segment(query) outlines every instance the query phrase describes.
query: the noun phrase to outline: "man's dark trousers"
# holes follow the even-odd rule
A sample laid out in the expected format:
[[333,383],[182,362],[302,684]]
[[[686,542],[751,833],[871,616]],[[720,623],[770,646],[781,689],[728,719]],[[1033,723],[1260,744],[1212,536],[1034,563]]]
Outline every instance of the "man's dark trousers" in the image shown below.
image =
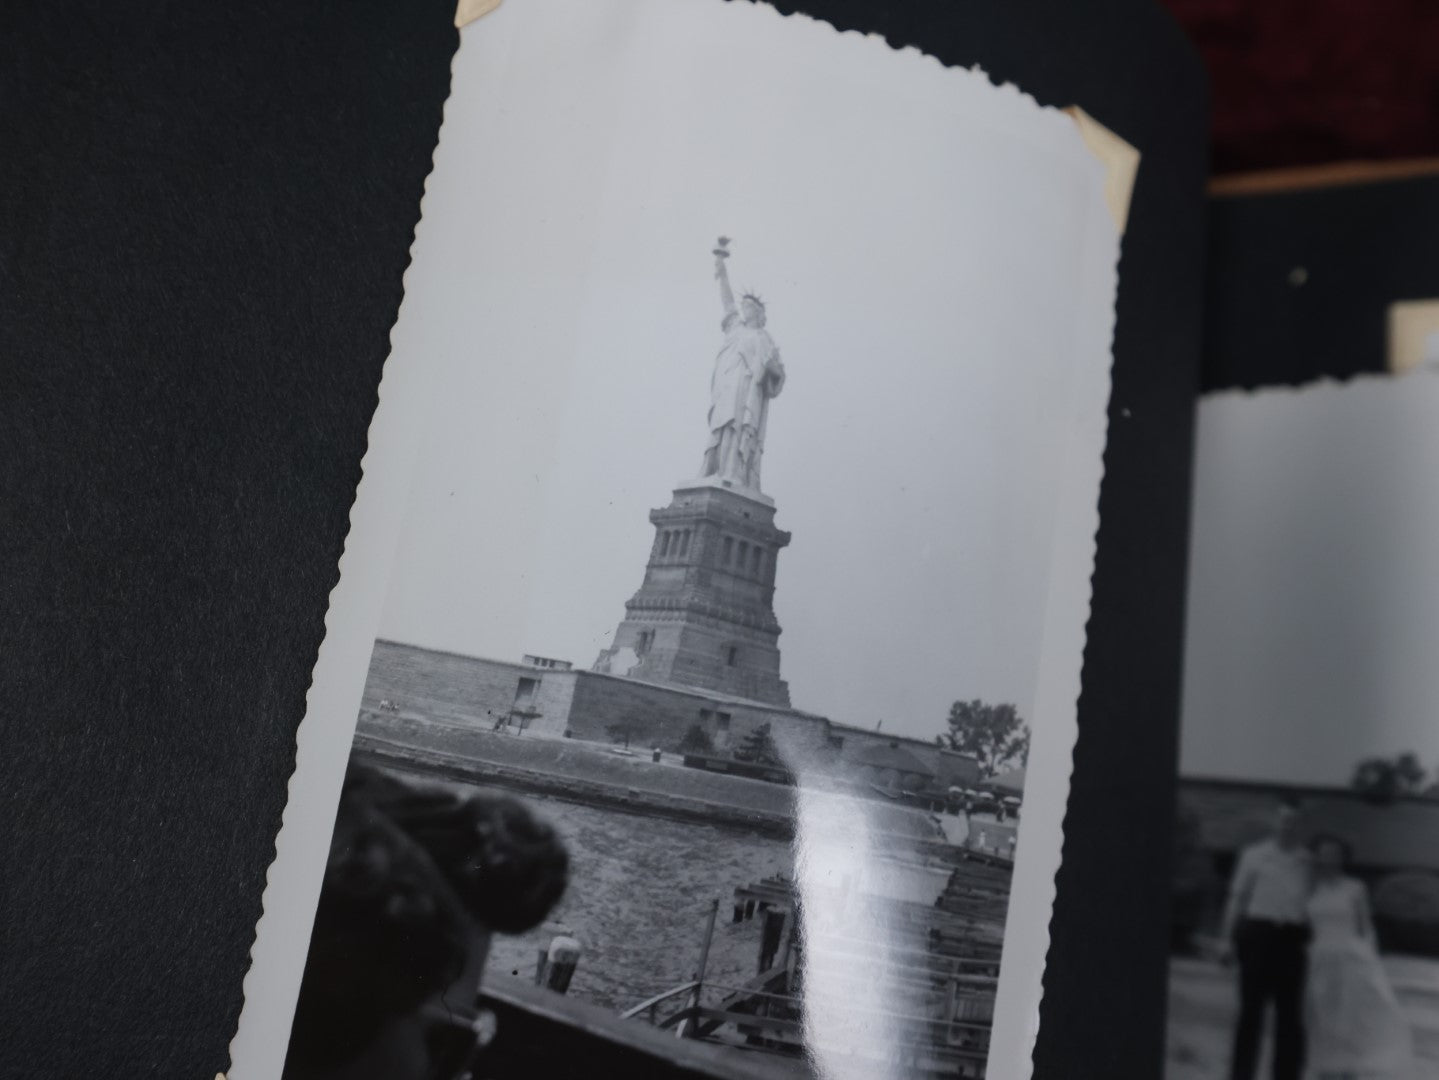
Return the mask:
[[1231,1080],[1254,1080],[1267,1009],[1272,1002],[1275,1014],[1273,1080],[1300,1080],[1304,1061],[1304,1037],[1302,1007],[1309,931],[1306,926],[1251,919],[1241,922],[1235,941],[1240,977],[1240,1014],[1234,1042]]

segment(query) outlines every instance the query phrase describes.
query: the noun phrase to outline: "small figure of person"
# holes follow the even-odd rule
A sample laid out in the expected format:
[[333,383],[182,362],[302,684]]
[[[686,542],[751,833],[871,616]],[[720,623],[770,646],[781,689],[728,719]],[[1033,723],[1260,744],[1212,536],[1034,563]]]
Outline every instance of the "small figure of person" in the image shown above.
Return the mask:
[[1367,890],[1362,882],[1346,873],[1350,852],[1346,841],[1334,835],[1320,835],[1311,840],[1314,880],[1307,907],[1313,934],[1309,952],[1306,1015],[1309,1037],[1308,1062],[1313,1080],[1412,1080],[1416,1073],[1412,1031],[1380,961]]
[[1309,940],[1308,907],[1311,882],[1311,858],[1300,837],[1300,814],[1298,805],[1286,799],[1276,808],[1271,835],[1242,850],[1231,882],[1222,925],[1222,960],[1238,960],[1240,1005],[1231,1058],[1231,1080],[1251,1080],[1255,1075],[1266,1016],[1272,1005],[1275,1018],[1273,1080],[1300,1080],[1304,1066],[1305,1046],[1303,1011],[1307,945]]

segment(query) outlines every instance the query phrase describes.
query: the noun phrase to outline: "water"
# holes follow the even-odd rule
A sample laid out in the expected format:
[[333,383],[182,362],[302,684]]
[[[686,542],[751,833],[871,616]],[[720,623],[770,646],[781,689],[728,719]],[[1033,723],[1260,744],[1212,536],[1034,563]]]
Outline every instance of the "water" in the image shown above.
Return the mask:
[[789,843],[735,830],[691,824],[530,797],[527,804],[556,827],[566,841],[571,857],[570,885],[546,925],[521,936],[497,937],[492,946],[488,972],[534,977],[538,949],[548,946],[558,923],[579,939],[584,950],[568,994],[618,1011],[694,978],[710,903],[721,902],[705,981],[737,986],[757,974],[761,919],[732,924],[732,889],[774,874],[794,874]]

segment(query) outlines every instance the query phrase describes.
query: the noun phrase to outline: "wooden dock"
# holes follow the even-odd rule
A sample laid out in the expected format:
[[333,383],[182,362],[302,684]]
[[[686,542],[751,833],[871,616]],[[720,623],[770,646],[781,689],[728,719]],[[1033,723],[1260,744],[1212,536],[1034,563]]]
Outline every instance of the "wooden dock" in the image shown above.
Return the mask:
[[[886,1049],[899,1057],[905,1075],[920,1078],[982,1078],[985,1074],[1012,867],[1011,861],[995,855],[950,851],[946,863],[954,865],[944,892],[933,906],[895,900],[884,900],[879,921],[868,920],[869,933],[805,932],[794,882],[781,876],[736,886],[732,899],[732,921],[763,920],[758,974],[740,986],[704,981],[702,960],[699,978],[635,1005],[623,1015],[689,1038],[802,1061],[814,1050],[806,1013],[834,1000],[842,1016],[879,979],[902,992],[895,1011],[875,1014],[891,1030],[902,1032],[902,1045]],[[825,957],[826,984],[821,987],[805,985],[805,955]]]

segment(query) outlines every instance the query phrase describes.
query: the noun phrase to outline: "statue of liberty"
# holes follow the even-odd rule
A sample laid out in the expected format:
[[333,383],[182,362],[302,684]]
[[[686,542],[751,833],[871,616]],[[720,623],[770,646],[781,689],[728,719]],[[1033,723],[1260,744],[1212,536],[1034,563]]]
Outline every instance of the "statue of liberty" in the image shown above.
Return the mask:
[[714,252],[724,314],[721,326],[726,337],[716,358],[711,384],[710,433],[700,476],[716,478],[756,492],[760,487],[760,468],[770,399],[779,394],[786,378],[778,350],[766,329],[766,306],[758,296],[747,292],[736,305],[726,268],[729,239],[722,236]]

